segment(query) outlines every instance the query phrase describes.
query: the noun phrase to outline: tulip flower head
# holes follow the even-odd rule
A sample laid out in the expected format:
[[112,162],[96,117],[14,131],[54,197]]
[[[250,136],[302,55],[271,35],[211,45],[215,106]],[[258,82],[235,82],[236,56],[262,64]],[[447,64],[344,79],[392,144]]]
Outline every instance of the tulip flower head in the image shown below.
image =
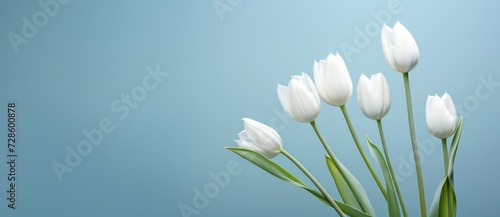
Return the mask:
[[326,59],[318,62],[314,61],[314,78],[318,93],[324,101],[331,105],[339,107],[345,105],[348,100],[352,94],[352,82],[348,71],[344,61],[338,53],[334,56],[331,52]]
[[358,96],[358,103],[363,114],[367,117],[374,120],[380,120],[388,113],[391,104],[390,99],[390,94],[388,85],[386,80],[382,73],[373,74],[370,79],[363,74],[360,76],[357,88]]
[[392,29],[384,24],[381,33],[381,41],[385,59],[388,65],[395,70],[402,73],[406,73],[410,71],[417,65],[419,58],[419,50],[417,45],[413,37],[409,31],[398,21]]
[[457,127],[458,123],[457,113],[453,102],[450,96],[445,92],[441,98],[437,94],[434,96],[428,96],[426,104],[425,115],[428,129],[431,134],[436,137],[442,139],[448,138],[450,136],[454,133]]
[[251,150],[261,154],[265,157],[269,159],[273,158],[281,152],[282,148],[282,141],[280,136],[275,130],[270,127],[266,125],[249,118],[243,118],[244,126],[245,130],[241,131],[238,135],[239,139],[235,141],[239,147]]
[[307,74],[303,73],[299,76],[297,75],[292,77],[287,86],[282,85],[278,84],[277,91],[280,102],[287,113],[295,120],[299,122],[305,123],[309,123],[315,120],[319,114],[320,110],[320,100],[315,86],[310,77]]

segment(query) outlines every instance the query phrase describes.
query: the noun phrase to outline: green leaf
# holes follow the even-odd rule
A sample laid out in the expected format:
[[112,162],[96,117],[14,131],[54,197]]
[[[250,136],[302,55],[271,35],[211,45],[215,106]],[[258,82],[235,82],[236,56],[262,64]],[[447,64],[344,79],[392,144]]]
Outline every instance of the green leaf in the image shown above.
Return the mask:
[[[299,179],[289,172],[277,164],[268,159],[260,154],[256,152],[246,149],[234,147],[227,147],[225,148],[235,153],[240,156],[276,177],[284,181],[294,185],[303,189],[309,192],[313,195],[318,199],[331,207],[333,206],[326,200],[324,195],[317,191],[310,188],[304,183]],[[344,213],[350,216],[355,217],[372,217],[375,215],[368,214],[361,211],[351,206],[338,201],[334,201]]]
[[[456,208],[457,206],[456,201],[456,197],[451,179],[447,176],[445,176],[439,185],[435,195],[432,203],[430,212],[429,217],[456,217]],[[447,202],[450,201],[450,204]]]
[[327,164],[329,169],[331,173],[343,202],[349,205],[354,207],[359,210],[363,210],[363,209],[355,195],[350,186],[345,179],[339,169],[329,157],[327,157]]
[[453,138],[451,145],[450,151],[450,155],[448,169],[448,176],[450,177],[451,181],[452,185],[453,183],[453,171],[454,162],[456,155],[457,149],[458,151],[458,146],[460,139],[462,130],[463,118],[464,117],[461,117],[457,127],[457,129]]
[[389,170],[387,163],[384,157],[378,148],[372,143],[368,137],[367,135],[366,138],[370,152],[380,167],[383,173],[386,186],[386,189],[388,198],[387,202],[388,204],[388,208],[389,216],[392,217],[400,217],[400,210],[397,196],[395,192],[395,189],[393,179]]
[[336,159],[332,159],[328,156],[326,156],[327,165],[338,189],[341,196],[344,202],[353,207],[354,207],[374,216],[375,216],[374,210],[364,189],[357,179],[351,173],[341,162]]
[[[457,127],[457,129],[451,143],[449,163],[448,168],[448,172],[447,176],[444,176],[437,188],[431,207],[430,213],[429,217],[455,217],[457,204],[453,184],[454,166],[454,162],[458,148],[459,143],[462,131],[463,117],[461,117]],[[450,204],[447,202],[450,201]]]

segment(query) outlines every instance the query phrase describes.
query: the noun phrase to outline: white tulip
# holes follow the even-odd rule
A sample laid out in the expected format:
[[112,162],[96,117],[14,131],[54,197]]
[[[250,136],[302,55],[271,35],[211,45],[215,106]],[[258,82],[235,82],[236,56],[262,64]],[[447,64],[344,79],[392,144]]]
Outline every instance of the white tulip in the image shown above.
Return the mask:
[[275,130],[270,127],[266,125],[249,118],[243,118],[244,126],[245,130],[241,131],[238,135],[240,140],[235,140],[239,147],[251,150],[261,154],[265,157],[269,159],[273,158],[281,152],[282,148],[282,141],[280,136]]
[[453,102],[450,96],[445,92],[441,98],[437,94],[434,96],[428,96],[426,104],[425,115],[428,129],[431,134],[438,138],[443,139],[447,138],[452,135],[455,131],[457,127],[458,123],[458,119],[456,110]]
[[320,110],[320,100],[315,86],[310,77],[306,74],[302,73],[301,77],[297,75],[292,77],[287,86],[282,85],[278,84],[277,91],[279,99],[285,111],[295,120],[299,122],[308,123],[314,121],[319,114]]
[[381,34],[381,38],[382,46],[386,62],[392,68],[397,71],[402,73],[406,73],[410,71],[417,65],[419,58],[419,50],[417,45],[413,37],[409,31],[398,21],[392,29],[384,24]]
[[318,93],[324,101],[331,105],[339,107],[345,105],[348,100],[352,94],[352,82],[348,71],[344,61],[338,53],[334,56],[331,52],[325,60],[321,60],[318,62],[314,61],[314,78]]
[[373,74],[370,79],[363,74],[360,76],[357,88],[358,96],[358,103],[364,115],[369,118],[375,120],[380,120],[388,113],[391,104],[390,99],[390,94],[388,85],[386,80],[382,73]]

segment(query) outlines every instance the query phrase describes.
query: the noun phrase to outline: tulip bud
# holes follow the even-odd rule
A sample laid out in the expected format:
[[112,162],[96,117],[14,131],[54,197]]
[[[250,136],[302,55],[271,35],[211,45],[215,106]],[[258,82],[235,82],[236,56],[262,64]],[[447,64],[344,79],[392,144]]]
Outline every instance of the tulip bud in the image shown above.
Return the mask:
[[419,58],[419,50],[417,45],[413,37],[409,31],[398,21],[392,29],[384,24],[381,34],[381,38],[382,46],[386,62],[392,68],[397,71],[402,73],[406,73],[410,71],[417,65]]
[[450,136],[454,133],[456,129],[458,124],[458,120],[456,110],[453,102],[450,96],[445,92],[441,98],[437,94],[434,96],[428,96],[426,104],[425,115],[428,129],[431,134],[436,137],[442,139],[448,138]]
[[314,121],[319,114],[320,110],[320,100],[315,86],[310,77],[306,74],[302,73],[301,77],[297,75],[292,77],[287,86],[282,85],[278,84],[277,91],[279,99],[285,111],[295,120],[299,122],[308,123]]
[[348,71],[344,61],[338,53],[334,56],[331,52],[326,59],[314,63],[314,78],[318,93],[324,101],[331,105],[339,107],[345,105],[348,100],[352,94],[352,82]]
[[388,113],[390,106],[390,94],[388,85],[386,80],[382,73],[373,74],[370,79],[363,74],[360,76],[357,88],[358,96],[358,103],[364,115],[369,118],[375,120],[380,120]]
[[281,152],[282,148],[282,141],[280,136],[275,130],[270,127],[266,125],[249,118],[243,118],[244,126],[245,130],[241,131],[238,135],[240,140],[235,140],[239,147],[251,150],[261,154],[265,157],[269,159],[273,158]]

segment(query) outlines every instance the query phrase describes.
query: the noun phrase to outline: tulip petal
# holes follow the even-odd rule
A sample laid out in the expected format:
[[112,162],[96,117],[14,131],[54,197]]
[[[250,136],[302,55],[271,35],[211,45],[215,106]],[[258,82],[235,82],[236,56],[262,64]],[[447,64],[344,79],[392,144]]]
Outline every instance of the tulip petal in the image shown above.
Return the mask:
[[244,130],[238,134],[240,138],[239,140],[234,140],[238,145],[239,147],[247,149],[252,150],[259,153],[264,153],[264,150],[258,146],[249,138],[245,130]]
[[453,101],[447,92],[446,91],[442,97],[441,96],[443,103],[444,101],[445,106],[451,115],[456,116],[457,116],[457,114]]
[[282,148],[282,141],[280,136],[275,130],[270,127],[252,119],[248,118],[243,118],[244,125],[245,129],[238,134],[239,138],[238,140],[235,140],[239,147],[254,151],[259,153],[269,159],[273,158],[281,152]]
[[321,60],[317,65],[315,62],[314,70],[314,74],[316,86],[320,97],[326,102],[331,105],[336,106],[340,106],[345,105],[348,100],[352,94],[352,82],[346,66],[344,61],[338,53],[334,56],[331,52],[325,60]]
[[316,88],[310,77],[307,74],[303,73],[300,75],[294,75],[288,84],[288,87],[279,84],[277,90],[280,101],[286,112],[295,120],[299,122],[308,123],[313,121],[318,115],[320,111],[320,103],[319,96],[317,92]]
[[251,119],[247,118],[243,118],[245,130],[247,135],[255,144],[257,146],[262,150],[267,153],[275,154],[277,155],[281,149],[282,140],[278,133],[273,129],[266,125]]
[[392,51],[391,46],[392,48],[393,35],[393,31],[391,28],[384,24],[382,28],[381,35],[381,42],[385,59],[387,64],[392,68],[395,69],[395,66],[393,58]]
[[245,148],[251,149],[256,151],[258,151],[253,148],[257,148],[259,152],[262,150],[258,147],[256,147],[256,146],[253,140],[249,138],[247,133],[245,129],[238,134],[238,135],[240,139],[235,141],[240,147]]
[[317,103],[314,104],[320,103],[319,98],[319,96],[317,92],[316,87],[314,83],[310,77],[305,73],[302,73],[301,80],[300,80],[302,84],[306,87],[308,92],[313,94],[314,98],[314,99]]
[[306,86],[301,84],[301,82],[297,80],[292,80],[289,85],[290,97],[290,106],[295,120],[306,123],[311,122],[316,118],[319,113],[319,106],[315,99],[314,94],[310,92]]
[[381,33],[381,37],[382,47],[384,52],[384,56],[387,63],[393,69],[402,73],[406,73],[410,71],[417,65],[419,58],[419,50],[417,45],[413,37],[409,31],[398,21],[392,29],[384,24]]
[[428,126],[429,129],[429,124],[431,120],[431,111],[432,111],[431,107],[433,99],[436,96],[432,96],[428,95],[426,103],[425,112],[426,122]]
[[430,133],[436,137],[442,139],[446,138],[452,135],[455,131],[457,127],[457,117],[456,110],[454,106],[450,96],[446,93],[442,97],[436,96],[428,96],[425,113],[426,117],[427,126]]
[[364,75],[362,75],[358,83],[358,102],[363,113],[363,114],[371,119],[377,120],[378,119],[379,102],[380,101],[376,93],[374,93],[375,91],[372,84],[368,78]]
[[358,103],[363,114],[369,118],[375,120],[380,120],[387,114],[390,107],[390,97],[388,85],[386,81],[384,76],[380,72],[371,76],[370,80],[365,75],[361,75],[358,84],[357,88],[358,92]]
[[290,98],[289,87],[282,85],[278,84],[277,88],[277,92],[279,100],[286,113],[293,117],[292,114],[290,106]]
[[394,61],[399,70],[403,72],[408,72],[412,70],[418,62],[419,55],[418,48],[414,39],[410,32],[404,27],[401,23],[397,22],[394,27],[394,33],[393,38],[394,36],[392,51]]
[[391,103],[390,96],[390,92],[389,87],[387,81],[384,76],[381,72],[378,73],[372,76],[371,80],[372,84],[374,87],[378,97],[379,97],[380,106],[380,110],[379,117],[380,119],[384,117],[388,112],[390,108]]

